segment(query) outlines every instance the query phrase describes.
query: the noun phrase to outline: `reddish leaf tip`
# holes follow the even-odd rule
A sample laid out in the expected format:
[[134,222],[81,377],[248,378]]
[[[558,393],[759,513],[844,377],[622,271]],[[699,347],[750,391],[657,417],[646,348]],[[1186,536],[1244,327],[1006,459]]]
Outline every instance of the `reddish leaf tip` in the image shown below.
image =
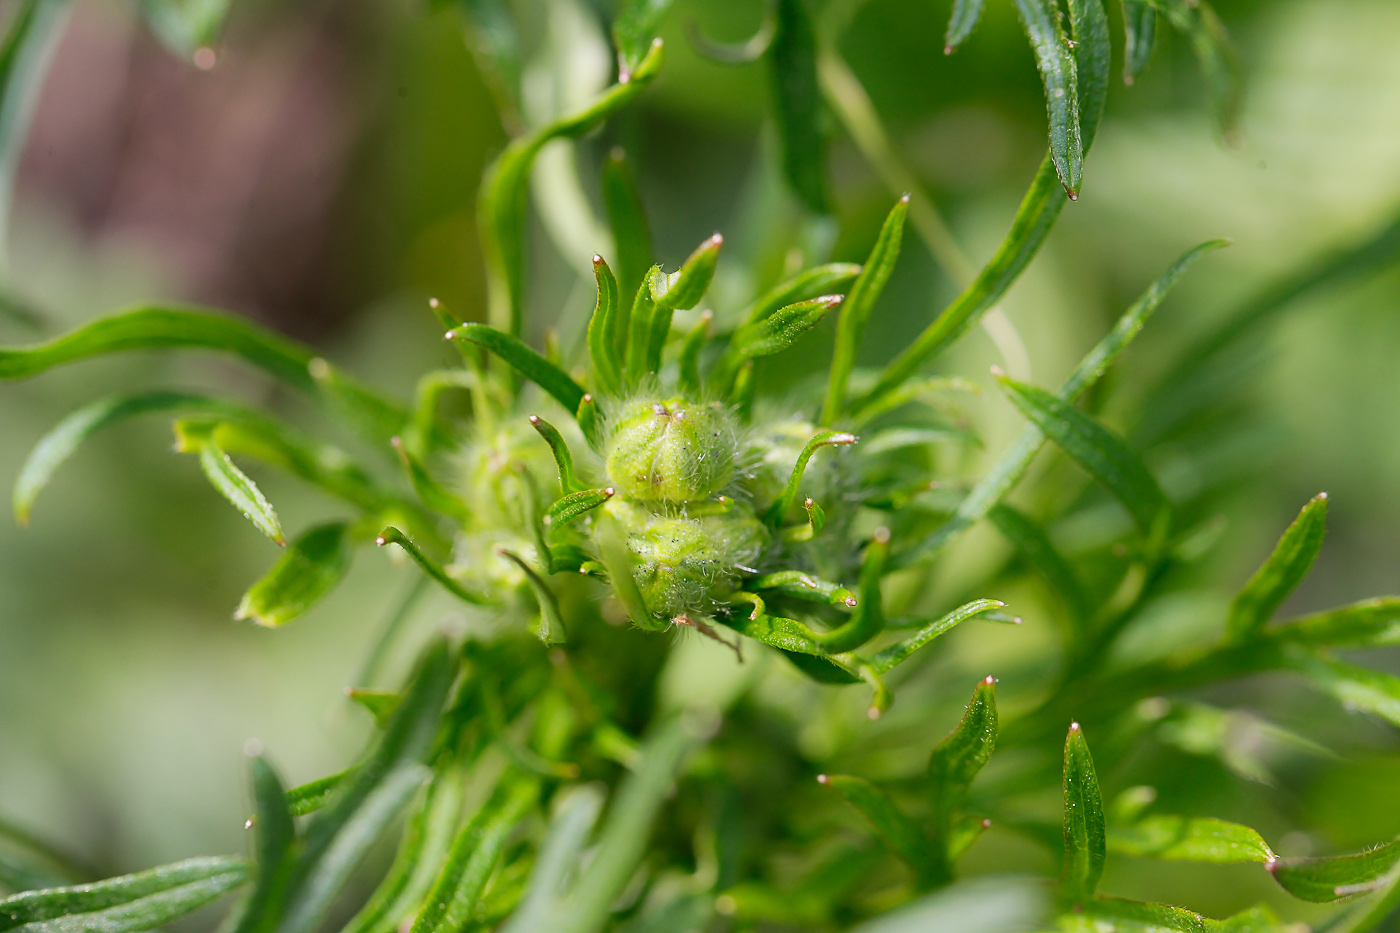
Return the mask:
[[905,205],[909,204],[911,199],[911,194],[907,192],[902,194],[899,200],[899,203]]
[[1004,370],[998,365],[994,364],[990,367],[990,371],[994,378],[1001,379],[1005,378],[1006,374]]
[[536,415],[532,414],[528,416],[529,422],[533,425],[537,426],[542,420]]
[[1081,731],[1081,725],[1077,722],[1073,722],[1070,724],[1069,731],[1071,734],[1076,733]]
[[982,683],[988,686],[993,686],[996,682],[994,676],[989,674],[983,679]]
[[951,55],[955,51],[954,47],[950,44],[944,45],[943,53],[946,55]]
[[1078,191],[1071,191],[1067,190],[1067,195],[1070,201],[1077,201],[1079,197]]
[[605,498],[612,498],[616,493],[615,488],[611,486],[603,488],[603,494]]
[[989,818],[984,818],[981,822],[983,829],[989,829],[992,825],[993,821]]
[[388,540],[384,535],[380,535],[375,538],[375,542],[377,546],[383,547],[388,544]]
[[857,605],[857,599],[853,595],[845,597],[844,602],[845,605],[850,608],[855,608]]
[[428,300],[428,304],[430,308],[435,310],[441,307],[441,303],[438,298],[434,297],[430,297]]
[[873,541],[879,544],[888,544],[891,538],[891,532],[887,527],[881,526],[875,530],[872,536]]
[[583,396],[581,401],[586,404],[591,404],[593,401],[593,396],[589,393],[585,393]]
[[828,775],[824,774],[820,774],[815,778],[819,784],[826,785],[830,784],[830,779]]
[[244,828],[246,830],[251,829],[254,824],[254,818],[249,818],[245,821]]
[[604,264],[604,259],[600,254],[596,253],[592,255],[592,264],[596,267]]
[[1329,495],[1326,491],[1322,491],[1317,494],[1314,501],[1328,501]]
[[722,234],[716,231],[709,239],[709,241],[713,246],[718,247],[722,245],[724,241]]

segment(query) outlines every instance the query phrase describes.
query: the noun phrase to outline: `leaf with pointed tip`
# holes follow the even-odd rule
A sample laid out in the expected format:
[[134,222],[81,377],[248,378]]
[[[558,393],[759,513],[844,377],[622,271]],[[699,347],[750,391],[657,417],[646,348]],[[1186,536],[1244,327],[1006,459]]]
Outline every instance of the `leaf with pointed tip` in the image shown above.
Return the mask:
[[1327,496],[1322,492],[1307,503],[1279,540],[1271,555],[1249,580],[1232,602],[1226,629],[1232,639],[1243,639],[1259,633],[1282,603],[1306,576],[1321,549],[1325,528]]
[[1104,6],[1104,0],[1067,0],[1077,77],[1079,120],[1079,130],[1082,142],[1082,151],[1086,155],[1096,134],[1099,121],[1103,112],[1111,79],[1111,44],[1108,19]]
[[503,548],[499,553],[518,567],[525,576],[526,582],[536,599],[539,612],[539,622],[534,627],[535,633],[545,645],[563,644],[566,640],[565,629],[557,597],[535,570],[518,555]]
[[914,635],[877,653],[869,662],[876,672],[882,674],[901,663],[918,650],[963,622],[990,610],[1002,608],[1007,604],[997,600],[977,599],[964,605],[927,625]]
[[1289,620],[1266,631],[1269,637],[1312,647],[1368,647],[1400,644],[1400,596],[1377,597],[1335,609]]
[[862,270],[861,265],[850,263],[831,263],[806,270],[780,283],[762,295],[742,316],[746,324],[752,324],[762,320],[782,308],[836,292],[859,276]]
[[1045,93],[1049,123],[1050,154],[1061,183],[1071,198],[1076,198],[1081,184],[1083,155],[1080,124],[1077,70],[1074,51],[1064,31],[1058,6],[1050,0],[1016,0],[1016,6],[1036,60]]
[[260,530],[279,545],[286,546],[286,541],[274,509],[254,482],[234,465],[228,454],[224,452],[210,433],[198,441],[198,453],[200,466],[211,485]]
[[1099,896],[1075,905],[1075,910],[1060,917],[1060,930],[1064,933],[1214,933],[1215,929],[1213,922],[1190,910],[1166,905]]
[[402,548],[417,565],[431,578],[449,592],[465,602],[475,605],[486,605],[489,601],[484,595],[471,591],[447,573],[444,567],[426,554],[405,534],[396,527],[385,527],[376,540],[376,544],[382,547],[389,544],[395,544]]
[[1370,849],[1353,854],[1315,858],[1281,859],[1270,864],[1269,869],[1278,883],[1291,894],[1301,899],[1316,902],[1328,902],[1366,891],[1381,881],[1400,861],[1400,840],[1393,840]]
[[613,37],[617,47],[619,64],[619,83],[625,83],[633,79],[652,47],[663,20],[674,0],[624,0],[613,24]]
[[739,328],[733,335],[724,355],[718,364],[716,379],[721,386],[729,387],[742,364],[750,360],[779,353],[787,349],[803,334],[818,324],[830,310],[841,304],[843,299],[841,295],[827,295],[783,307],[759,321]]
[[1246,826],[1206,817],[1193,818],[1171,815],[1155,815],[1136,821],[1130,825],[1110,827],[1107,832],[1107,849],[1116,854],[1172,860],[1224,863],[1252,862],[1267,863],[1276,857],[1256,831]]
[[412,453],[399,437],[395,436],[391,442],[415,492],[422,503],[433,511],[452,517],[463,524],[471,519],[471,511],[463,501],[440,482],[429,472],[427,466]]
[[868,257],[842,305],[838,320],[836,341],[821,418],[821,423],[830,424],[836,422],[846,408],[848,385],[866,324],[896,264],[901,247],[903,230],[909,204],[909,196],[905,195],[898,201],[885,220]]
[[933,812],[951,817],[953,811],[962,805],[972,781],[990,758],[995,748],[998,732],[998,717],[995,698],[995,680],[989,676],[978,684],[957,727],[934,749],[927,766],[927,785]]
[[1289,665],[1304,674],[1316,687],[1331,695],[1347,709],[1362,711],[1378,716],[1400,727],[1400,678],[1384,672],[1354,666],[1329,658],[1299,653],[1288,657]]
[[133,874],[89,884],[24,892],[0,901],[0,933],[63,933],[74,930],[97,930],[106,933],[133,933],[158,927],[195,910],[247,881],[252,873],[250,864],[243,858],[203,856]]
[[296,830],[282,781],[268,760],[260,756],[251,760],[249,769],[256,807],[255,819],[257,866],[254,887],[234,933],[267,933],[275,927],[295,853]]
[[530,416],[529,420],[532,426],[548,444],[557,467],[562,494],[569,495],[584,490],[585,486],[577,477],[574,467],[573,458],[566,441],[557,429],[547,421],[537,416]]
[[955,0],[946,33],[944,50],[945,54],[951,54],[970,36],[980,18],[984,4],[983,0]]
[[401,699],[397,693],[393,692],[368,690],[356,688],[347,688],[346,695],[349,699],[370,713],[379,727],[385,726]]
[[585,391],[568,374],[513,336],[486,325],[467,323],[459,326],[448,332],[447,337],[451,340],[465,340],[484,348],[502,359],[523,376],[529,379],[553,397],[570,412],[576,411]]
[[920,878],[927,878],[932,872],[929,840],[916,822],[906,815],[886,793],[864,778],[841,775],[822,775],[817,779],[824,785],[833,789],[860,811],[890,850],[909,865]]
[[1042,526],[1024,513],[1002,502],[988,511],[988,518],[1016,547],[1029,563],[1041,574],[1064,603],[1076,631],[1082,632],[1089,619],[1088,599],[1073,568],[1059,552]]
[[1122,0],[1122,14],[1124,25],[1124,54],[1123,75],[1125,83],[1130,84],[1145,69],[1152,52],[1154,43],[1157,12],[1147,0]]
[[775,7],[775,29],[768,51],[774,91],[773,115],[776,119],[783,171],[789,185],[808,210],[819,215],[830,212],[826,178],[827,139],[823,127],[822,95],[817,70],[817,44],[816,30],[803,0],[777,0]]
[[596,489],[584,490],[562,497],[550,506],[546,518],[547,523],[552,527],[558,527],[589,511],[600,506],[612,498],[615,492],[612,486]]
[[1067,898],[1076,902],[1086,901],[1092,896],[1103,870],[1106,850],[1104,813],[1095,767],[1082,730],[1076,722],[1071,726],[1065,743],[1063,783],[1065,860],[1062,881]]
[[595,256],[593,261],[597,295],[595,308],[588,327],[587,336],[594,383],[597,391],[612,394],[621,392],[621,364],[615,341],[619,300],[619,285],[611,270],[601,256]]
[[[622,150],[614,149],[604,164],[602,174],[602,195],[617,254],[617,283],[619,296],[633,296],[641,284],[646,271],[654,262],[650,229],[638,187],[628,160]],[[616,324],[610,331],[616,355],[620,359],[625,352],[626,317],[629,309],[625,302],[619,302]]]
[[251,619],[261,626],[278,627],[301,615],[338,585],[348,569],[351,555],[348,523],[338,522],[313,527],[293,541],[269,572],[245,593],[234,615],[235,619]]
[[825,446],[845,446],[857,443],[858,438],[852,434],[831,430],[823,430],[809,440],[797,458],[787,484],[764,515],[765,522],[775,527],[781,523],[796,502],[801,482],[808,463],[817,450]]
[[286,795],[289,808],[294,817],[304,816],[323,808],[330,799],[336,789],[351,773],[354,769],[348,769],[286,790]]
[[208,47],[217,42],[231,5],[231,0],[203,0],[199,3],[177,0],[144,0],[140,8],[152,32],[178,57],[187,58],[203,47]]
[[1152,532],[1169,504],[1159,485],[1138,454],[1129,448],[1123,439],[1065,400],[1038,387],[1018,382],[1004,375],[998,375],[998,380],[1010,398],[1035,425],[1092,475],[1122,502],[1144,533]]
[[713,278],[723,240],[720,234],[716,233],[699,246],[687,259],[676,273],[668,274],[661,273],[650,276],[647,281],[651,293],[652,303],[645,358],[646,372],[659,373],[663,350],[670,334],[674,311],[691,309],[702,299]]

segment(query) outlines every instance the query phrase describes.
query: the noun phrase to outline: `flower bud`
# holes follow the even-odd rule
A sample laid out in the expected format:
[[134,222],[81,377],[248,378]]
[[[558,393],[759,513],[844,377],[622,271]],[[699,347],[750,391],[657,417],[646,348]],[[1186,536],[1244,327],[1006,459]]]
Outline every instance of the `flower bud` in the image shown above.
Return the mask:
[[703,499],[723,489],[734,478],[734,453],[736,432],[731,415],[719,404],[699,405],[677,398],[661,401],[642,401],[628,404],[615,421],[609,441],[606,469],[610,481],[623,496],[642,502],[681,503]]

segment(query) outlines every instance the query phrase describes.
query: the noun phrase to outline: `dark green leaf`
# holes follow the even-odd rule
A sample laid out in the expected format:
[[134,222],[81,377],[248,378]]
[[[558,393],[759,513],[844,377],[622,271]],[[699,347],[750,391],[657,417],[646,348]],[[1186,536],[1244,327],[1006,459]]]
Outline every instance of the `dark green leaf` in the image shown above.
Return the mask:
[[830,430],[820,432],[808,441],[796,461],[787,484],[764,516],[766,523],[775,527],[781,524],[796,502],[802,478],[808,463],[817,450],[825,446],[844,446],[857,443],[858,438],[852,434]]
[[1400,840],[1394,840],[1365,851],[1347,855],[1313,858],[1283,859],[1272,862],[1268,866],[1276,881],[1291,894],[1301,899],[1316,902],[1329,902],[1367,890],[1382,880],[1400,861]]
[[1147,0],[1122,0],[1122,13],[1124,24],[1124,56],[1123,75],[1125,84],[1132,84],[1135,78],[1145,69],[1153,49],[1157,15],[1156,11]]
[[527,346],[517,338],[487,325],[468,323],[455,328],[446,334],[448,340],[465,340],[487,349],[502,359],[518,372],[546,391],[570,412],[576,411],[585,391],[565,372]]
[[597,290],[597,297],[594,311],[588,327],[587,336],[595,388],[601,392],[615,395],[621,391],[621,362],[616,343],[616,333],[618,325],[619,302],[618,283],[609,267],[600,255],[594,255],[593,261]]
[[912,868],[919,877],[927,877],[933,870],[930,859],[931,850],[929,840],[917,823],[905,814],[889,796],[864,778],[839,775],[819,775],[817,781],[837,791],[866,818],[889,849]]
[[890,550],[890,531],[884,527],[878,527],[865,548],[861,569],[858,602],[849,620],[835,629],[817,635],[814,641],[826,651],[833,654],[852,651],[868,642],[883,630],[885,623],[881,587]]
[[723,239],[717,232],[699,246],[687,259],[675,274],[656,273],[649,277],[648,286],[651,291],[652,304],[645,360],[645,371],[649,373],[659,372],[663,350],[669,336],[674,310],[690,310],[700,301],[712,281]]
[[855,363],[866,323],[894,268],[900,251],[903,229],[909,206],[909,195],[904,195],[890,212],[862,269],[842,306],[838,321],[836,343],[821,418],[822,423],[832,424],[842,415],[846,407],[848,382]]
[[262,626],[278,627],[301,615],[333,589],[343,579],[352,556],[347,523],[330,523],[312,528],[294,540],[272,569],[246,592],[235,613],[235,619],[250,619]]
[[745,361],[779,353],[787,349],[804,333],[821,321],[831,309],[841,304],[843,299],[841,295],[826,295],[784,307],[757,321],[741,327],[732,336],[728,347],[718,366],[720,385],[729,385],[740,367]]
[[1148,0],[1174,27],[1188,37],[1196,56],[1221,128],[1227,139],[1233,140],[1238,135],[1238,124],[1243,102],[1243,69],[1237,53],[1222,22],[1211,6],[1202,0]]
[[773,113],[777,123],[783,170],[789,185],[809,210],[819,215],[830,211],[825,174],[827,142],[822,123],[822,97],[817,70],[817,41],[813,23],[803,0],[775,0],[775,29],[769,49],[774,89]]
[[[633,296],[641,285],[646,271],[654,262],[650,229],[635,178],[622,149],[613,149],[604,165],[602,175],[602,190],[604,205],[613,235],[617,254],[617,276],[618,294],[623,299]],[[616,322],[611,332],[620,370],[620,360],[625,353],[626,319],[629,307],[624,299],[619,301]]]
[[157,927],[193,911],[247,881],[252,873],[250,864],[242,858],[204,856],[90,884],[25,892],[0,901],[0,930],[21,933],[64,933],[75,930],[94,930],[106,933],[132,933]]
[[286,793],[289,808],[294,817],[303,816],[321,809],[331,798],[335,790],[351,773],[353,769],[347,770],[318,779],[290,789]]
[[1011,399],[1035,425],[1118,498],[1128,510],[1144,533],[1152,532],[1168,504],[1159,486],[1139,455],[1128,447],[1125,441],[1064,399],[1037,387],[1018,382],[1001,373],[996,376]]
[[1026,559],[1046,580],[1059,597],[1063,600],[1077,631],[1083,631],[1089,617],[1088,601],[1074,569],[1057,550],[1045,530],[1039,524],[1019,510],[1002,503],[988,511],[988,518],[1017,548]]
[[256,834],[257,868],[254,887],[234,933],[263,933],[274,929],[295,853],[296,830],[281,779],[266,758],[260,756],[250,761],[250,775],[256,807],[254,825]]
[[376,539],[376,544],[381,547],[390,544],[395,544],[402,548],[417,565],[431,578],[455,596],[467,603],[475,605],[486,605],[489,599],[468,589],[448,574],[442,566],[422,551],[410,538],[397,528],[391,526],[385,528]]
[[[1046,439],[1045,435],[1035,424],[1026,427],[1014,443],[983,476],[961,502],[952,518],[914,547],[896,556],[895,563],[898,567],[917,555],[933,553],[956,538],[987,514],[1017,483]],[[1112,330],[1087,354],[1061,386],[1059,397],[1071,403],[1098,381],[1126,347],[1141,331],[1148,319],[1188,267],[1200,256],[1226,245],[1227,241],[1216,240],[1204,243],[1182,255],[1119,319]]]
[[1072,723],[1065,743],[1063,780],[1065,861],[1062,881],[1067,897],[1076,902],[1087,901],[1093,894],[1103,870],[1105,859],[1105,825],[1103,807],[1093,761],[1082,730],[1078,723]]
[[1108,19],[1102,0],[1068,0],[1068,5],[1077,75],[1079,126],[1083,153],[1087,155],[1097,131],[1098,124],[1104,108],[1111,77],[1111,44]]
[[1280,539],[1271,555],[1240,591],[1231,605],[1227,626],[1230,637],[1240,639],[1259,633],[1277,609],[1308,573],[1320,550],[1324,536],[1327,499],[1326,493],[1321,493],[1308,502]]
[[951,54],[969,37],[979,20],[984,5],[983,0],[955,0],[945,37],[944,54]]
[[1075,54],[1064,31],[1058,6],[1051,0],[1016,0],[1016,6],[1036,59],[1045,93],[1049,123],[1050,155],[1062,185],[1071,199],[1076,198],[1081,184],[1083,153],[1080,133],[1079,94]]
[[1316,647],[1363,647],[1400,644],[1400,597],[1373,598],[1335,609],[1287,621],[1268,631],[1270,636],[1296,643]]
[[[219,493],[240,511],[260,530],[281,546],[286,544],[276,513],[254,482],[237,468],[215,440],[212,433],[198,440],[198,452],[200,465],[206,477]],[[188,448],[188,441],[181,445]]]
[[474,58],[488,85],[493,92],[506,120],[518,119],[519,102],[522,68],[519,36],[508,3],[503,0],[458,0],[468,21],[469,43]]
[[1267,863],[1276,857],[1257,832],[1249,827],[1212,818],[1192,818],[1168,815],[1156,815],[1140,820],[1128,826],[1110,827],[1107,833],[1107,847],[1111,852],[1131,856],[1216,863],[1254,862]]
[[877,653],[869,662],[876,672],[883,674],[905,660],[915,652],[959,624],[990,610],[1004,608],[1006,604],[998,600],[980,599],[966,604],[924,627],[916,634]]

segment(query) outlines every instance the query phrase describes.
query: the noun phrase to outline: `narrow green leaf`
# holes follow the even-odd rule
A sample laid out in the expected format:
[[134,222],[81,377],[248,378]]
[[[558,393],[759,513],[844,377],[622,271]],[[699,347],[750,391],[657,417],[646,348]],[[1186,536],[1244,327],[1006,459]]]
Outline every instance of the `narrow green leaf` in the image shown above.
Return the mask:
[[105,933],[129,933],[151,929],[191,912],[247,881],[252,873],[250,864],[242,858],[224,857],[195,858],[128,875],[89,884],[24,892],[0,901],[0,930],[21,933],[63,933],[74,930],[93,930]]
[[882,602],[881,585],[889,555],[890,532],[886,527],[876,529],[865,549],[861,570],[858,603],[849,620],[837,628],[817,635],[814,641],[830,654],[852,651],[868,642],[884,629],[885,621]]
[[400,437],[391,437],[391,444],[397,454],[415,492],[422,503],[434,511],[451,517],[462,524],[471,519],[471,511],[463,501],[430,474],[426,466],[412,454]]
[[1384,672],[1358,667],[1328,658],[1296,653],[1287,662],[1306,676],[1321,690],[1331,695],[1347,709],[1371,713],[1400,727],[1400,678]]
[[442,565],[424,553],[410,538],[397,528],[390,526],[384,529],[376,539],[376,544],[381,547],[391,544],[395,544],[402,548],[417,565],[431,578],[452,594],[465,602],[475,605],[485,605],[489,603],[487,597],[469,590],[446,572]]
[[602,428],[602,416],[598,405],[591,394],[585,393],[580,402],[575,414],[576,421],[590,448],[597,452],[601,452],[603,443]]
[[600,392],[616,395],[621,391],[621,363],[615,341],[619,300],[618,283],[609,267],[600,255],[592,257],[597,287],[597,297],[594,311],[588,327],[587,336],[595,388]]
[[253,890],[234,933],[261,933],[274,928],[295,854],[296,830],[281,779],[265,757],[259,756],[250,761],[250,778],[256,806],[254,825],[256,833],[257,868]]
[[467,20],[469,36],[469,46],[479,70],[496,99],[505,120],[518,119],[522,66],[519,35],[508,3],[504,0],[459,0],[459,7]]
[[1221,20],[1212,7],[1203,0],[1148,0],[1174,27],[1188,37],[1195,53],[1223,134],[1232,141],[1238,134],[1238,125],[1243,103],[1243,69],[1237,52]]
[[1227,631],[1232,639],[1243,639],[1259,633],[1282,603],[1308,573],[1320,550],[1325,530],[1327,494],[1321,493],[1307,503],[1280,539],[1271,555],[1250,579],[1232,602],[1227,623]]
[[[654,262],[651,232],[635,177],[623,150],[615,147],[604,164],[602,174],[602,194],[605,209],[614,238],[617,255],[617,283],[619,296],[633,296],[641,285],[646,271]],[[625,301],[619,301],[615,324],[611,332],[616,355],[619,362],[625,353],[626,318],[630,308]]]
[[945,36],[944,54],[951,54],[970,36],[980,18],[984,4],[982,0],[955,0]]
[[153,33],[178,57],[189,58],[201,49],[217,42],[231,5],[231,0],[204,0],[200,2],[181,2],[177,0],[143,0],[141,9]]
[[868,820],[880,838],[891,851],[910,866],[920,878],[927,878],[933,871],[930,858],[930,842],[918,824],[905,814],[889,796],[864,778],[840,775],[819,775],[817,779],[820,783],[838,792]]
[[1157,482],[1141,459],[1121,438],[1061,397],[1034,386],[1018,382],[998,372],[997,378],[1011,399],[1035,425],[1118,498],[1128,510],[1144,533],[1153,532],[1168,503]]
[[808,463],[817,450],[825,446],[847,446],[857,443],[859,439],[853,434],[831,430],[823,430],[809,440],[797,458],[787,484],[764,515],[764,520],[771,526],[776,527],[782,523],[796,502],[801,482]]
[[496,867],[508,838],[519,823],[534,807],[539,795],[539,783],[534,780],[515,781],[504,793],[494,798],[461,830],[454,842],[442,870],[427,897],[424,906],[411,927],[411,933],[455,933],[468,927],[487,883]]
[[1050,155],[1062,184],[1071,200],[1076,198],[1082,181],[1082,144],[1080,133],[1077,71],[1074,52],[1064,31],[1058,6],[1050,0],[1016,0],[1016,7],[1035,56],[1045,93],[1049,123]]
[[1107,832],[1107,849],[1116,854],[1174,860],[1220,863],[1255,862],[1268,863],[1276,857],[1256,831],[1248,827],[1212,818],[1192,818],[1170,815],[1158,815],[1145,818],[1126,826],[1110,827]]
[[1082,730],[1077,722],[1070,726],[1065,746],[1063,779],[1065,862],[1062,881],[1067,897],[1076,902],[1087,901],[1093,894],[1103,870],[1106,849],[1104,812],[1094,765]]
[[649,277],[647,286],[651,289],[652,304],[645,358],[645,373],[656,373],[660,371],[662,354],[670,333],[674,310],[690,310],[700,301],[712,281],[723,239],[717,232],[697,248],[675,274],[658,273]]
[[578,478],[575,471],[572,455],[562,435],[553,425],[535,415],[531,415],[528,420],[549,446],[558,470],[561,492],[566,496],[583,490],[587,487]]
[[307,815],[323,808],[331,798],[335,790],[351,773],[354,769],[348,769],[289,789],[286,793],[288,805],[293,816],[297,817]]
[[482,324],[466,323],[451,330],[446,334],[448,340],[464,340],[485,348],[508,363],[511,367],[547,392],[570,412],[576,411],[584,393],[583,389],[565,372],[527,346],[516,337]]
[[722,386],[732,383],[733,376],[744,362],[761,357],[777,354],[787,349],[803,334],[818,324],[830,310],[840,305],[844,299],[842,295],[827,295],[786,306],[755,322],[740,327],[731,338],[728,348],[718,365],[718,380]]
[[1213,922],[1192,911],[1163,904],[1155,904],[1101,896],[1076,904],[1073,912],[1060,917],[1061,933],[1216,933]]
[[871,660],[871,664],[877,673],[884,673],[901,663],[918,650],[959,624],[990,610],[1004,608],[1006,604],[997,600],[977,599],[962,606],[926,626],[914,635],[879,652]]
[[784,307],[837,292],[861,274],[862,266],[851,263],[832,263],[814,267],[778,284],[760,297],[742,316],[746,324],[755,324]]
[[1267,634],[1271,637],[1312,647],[1365,647],[1400,644],[1400,597],[1389,596],[1369,599],[1343,607],[1290,620],[1268,630]]
[[777,125],[782,164],[787,181],[807,209],[817,214],[830,212],[826,178],[827,139],[823,127],[822,95],[817,70],[817,41],[815,29],[804,0],[777,0],[775,7],[775,29],[769,48],[774,93],[773,112]]
[[1067,0],[1077,77],[1079,130],[1083,153],[1087,155],[1105,106],[1112,69],[1109,23],[1103,0]]
[[1124,25],[1124,53],[1123,76],[1125,84],[1132,84],[1135,79],[1146,67],[1154,46],[1157,12],[1147,0],[1122,0],[1122,13]]
[[[1035,424],[1030,424],[964,498],[952,518],[912,548],[894,556],[895,567],[902,566],[917,556],[934,553],[956,538],[986,515],[1015,486],[1045,441],[1047,437]],[[1191,264],[1202,255],[1226,245],[1228,241],[1218,240],[1203,243],[1184,254],[1136,300],[1119,319],[1112,330],[1083,358],[1060,388],[1059,397],[1066,402],[1073,402],[1099,380],[1126,347],[1141,331],[1154,311]]]
[[652,48],[655,38],[659,32],[661,23],[672,4],[672,0],[623,0],[613,26],[613,36],[617,47],[619,64],[619,83],[624,84],[632,80]]
[[1267,865],[1277,882],[1292,895],[1304,900],[1316,902],[1328,902],[1361,892],[1383,879],[1400,861],[1400,840],[1393,840],[1365,851],[1346,855],[1315,858],[1281,859]]
[[821,417],[822,423],[833,424],[843,413],[846,407],[848,382],[854,366],[866,323],[892,272],[899,254],[904,224],[909,204],[909,195],[904,195],[893,208],[884,223],[868,258],[842,306],[837,326],[836,344]]
[[625,366],[625,382],[633,387],[647,372],[647,356],[650,345],[653,318],[656,312],[653,284],[658,278],[665,278],[660,265],[654,265],[644,274],[642,283],[635,295],[628,318],[628,331],[626,341]]
[[601,505],[613,497],[615,490],[612,486],[597,489],[583,490],[563,497],[551,505],[544,521],[552,527],[558,527]]
[[286,546],[286,541],[275,511],[254,482],[237,468],[211,435],[201,443],[199,449],[199,463],[205,475],[216,490],[241,512],[261,531],[281,546]]
[[480,234],[488,272],[489,322],[499,331],[516,338],[521,334],[524,273],[524,244],[529,173],[539,152],[550,141],[560,138],[577,138],[592,129],[637,97],[658,73],[662,62],[661,42],[650,43],[634,69],[624,70],[617,83],[605,91],[591,106],[512,141],[486,173],[478,200]]
[[755,591],[774,591],[789,597],[822,604],[852,608],[858,604],[855,595],[848,589],[840,585],[819,579],[799,571],[779,571],[753,578],[747,585]]
[[1044,578],[1063,601],[1076,631],[1083,632],[1089,618],[1088,599],[1073,568],[1056,548],[1043,527],[1021,511],[1001,502],[988,512],[988,518]]
[[377,725],[382,728],[386,725],[400,701],[400,696],[394,692],[369,690],[357,688],[347,688],[345,692],[347,697],[370,713],[374,718]]
[[561,644],[566,641],[566,632],[557,597],[535,570],[518,555],[508,549],[500,548],[497,553],[511,561],[525,574],[526,582],[536,599],[540,614],[538,623],[535,627],[535,633],[546,645]]
[[698,396],[701,390],[700,363],[701,354],[709,338],[714,315],[707,309],[700,316],[699,320],[685,339],[678,360],[677,388],[683,393],[693,397]]
[[604,796],[596,785],[581,785],[566,791],[556,816],[552,819],[536,860],[522,901],[500,933],[529,933],[540,929],[559,898],[565,894],[564,882],[573,869],[603,808]]
[[338,585],[348,570],[351,554],[348,523],[338,522],[313,527],[294,540],[272,568],[245,593],[234,615],[237,620],[250,619],[261,626],[278,627],[301,615]]
[[998,717],[995,699],[995,679],[989,676],[978,684],[959,724],[933,751],[927,765],[927,783],[932,809],[936,819],[942,815],[945,820],[962,804],[972,781],[990,758],[995,748],[998,732]]
[[633,877],[645,853],[653,821],[691,750],[701,741],[708,738],[713,725],[696,717],[682,716],[663,725],[644,747],[638,768],[622,783],[599,835],[593,857],[581,871],[571,893],[551,918],[551,922],[541,927],[559,933],[592,933],[602,928],[613,904]]

